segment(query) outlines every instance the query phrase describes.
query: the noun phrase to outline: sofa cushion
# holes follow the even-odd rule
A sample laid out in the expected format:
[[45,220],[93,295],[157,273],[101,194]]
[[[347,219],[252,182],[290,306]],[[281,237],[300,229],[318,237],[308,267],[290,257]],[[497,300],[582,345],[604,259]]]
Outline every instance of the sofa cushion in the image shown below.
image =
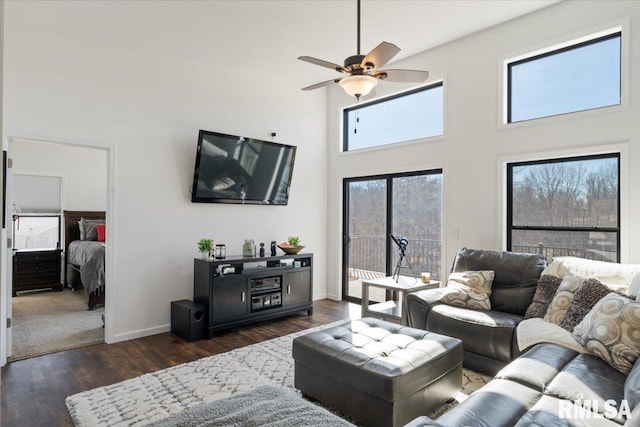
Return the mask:
[[512,360],[512,342],[517,324],[522,320],[522,316],[494,311],[481,311],[440,304],[432,307],[427,320],[426,329],[433,332],[462,339],[465,352],[470,352],[482,355],[505,362]]
[[565,366],[575,358],[579,353],[575,351],[556,344],[550,344],[546,343],[537,345],[533,347],[510,363],[496,374],[496,378],[507,379],[522,384],[540,391],[544,391],[547,387]]
[[540,392],[520,384],[502,379],[495,379],[472,394],[460,405],[439,417],[436,421],[445,426],[503,427],[511,427],[543,396]]
[[[545,390],[545,394],[569,401],[586,401],[599,413],[603,413],[606,399],[616,401],[618,408],[624,398],[624,385],[626,376],[614,370],[607,364],[600,359],[588,354],[579,354],[570,361],[554,379]],[[618,418],[618,422],[624,423],[624,418]]]
[[624,390],[624,397],[628,402],[631,408],[635,407],[640,405],[640,358],[636,360],[636,361],[630,373],[625,381]]
[[572,333],[575,327],[593,307],[598,301],[610,293],[612,291],[596,279],[586,279],[578,288],[574,294],[573,299],[559,325]]
[[563,427],[593,426],[604,427],[620,427],[620,424],[605,418],[600,414],[592,412],[589,409],[579,405],[575,402],[568,401],[545,395],[535,403],[525,415],[516,423],[514,427],[550,427],[554,426]]
[[613,367],[623,373],[627,375],[640,355],[640,303],[615,293],[610,293],[598,302],[579,324],[575,328],[573,337],[583,344],[591,353],[603,359]]
[[525,319],[534,318],[542,318],[544,317],[551,302],[562,280],[561,278],[550,275],[542,275],[538,281],[535,293],[532,301],[525,314]]
[[559,325],[560,324],[574,297],[574,295],[578,288],[583,282],[582,278],[575,276],[565,276],[562,280],[555,295],[548,308],[547,312],[544,317],[545,321]]
[[480,310],[491,310],[490,302],[491,286],[495,273],[491,270],[484,270],[482,271],[475,271],[457,272],[451,273],[448,279],[447,285],[440,301],[446,304]]
[[452,267],[452,272],[493,270],[495,274],[492,286],[492,292],[490,297],[492,310],[505,312],[523,316],[532,301],[540,274],[547,264],[542,256],[535,254],[481,250],[463,248],[458,251]]

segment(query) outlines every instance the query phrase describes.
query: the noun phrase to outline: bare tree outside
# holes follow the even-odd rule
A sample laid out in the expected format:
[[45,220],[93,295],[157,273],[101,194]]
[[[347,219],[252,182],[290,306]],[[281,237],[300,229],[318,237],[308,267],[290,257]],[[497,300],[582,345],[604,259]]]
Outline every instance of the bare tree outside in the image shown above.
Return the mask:
[[[351,180],[348,184],[348,248],[348,295],[360,298],[359,281],[391,275],[386,266],[392,271],[399,259],[399,249],[392,243],[388,252],[388,213],[391,219],[390,230],[395,236],[406,237],[409,241],[406,252],[406,259],[399,273],[405,276],[419,277],[421,272],[431,272],[434,279],[439,279],[441,261],[442,197],[442,173],[431,173],[427,174],[388,176],[380,179],[374,178],[367,180]],[[387,206],[387,195],[390,191],[391,206]]]
[[[616,261],[618,257],[617,248],[618,232],[610,230],[618,228],[618,156],[570,160],[559,162],[539,163],[516,165],[512,168],[512,217],[514,230],[512,230],[512,250],[518,251],[543,253],[550,259],[555,256],[575,256],[610,261]],[[562,229],[546,230],[527,230],[526,227],[553,227]],[[570,228],[582,228],[574,231]]]

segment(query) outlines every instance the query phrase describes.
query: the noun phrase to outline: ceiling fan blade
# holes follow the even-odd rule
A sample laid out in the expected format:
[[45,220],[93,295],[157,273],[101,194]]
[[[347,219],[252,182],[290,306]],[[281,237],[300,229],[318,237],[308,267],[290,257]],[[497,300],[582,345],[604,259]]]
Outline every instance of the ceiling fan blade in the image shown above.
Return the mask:
[[391,82],[421,82],[426,81],[429,75],[428,71],[413,70],[399,69],[391,69],[387,70],[381,70],[376,72],[373,76],[379,79]]
[[347,72],[343,66],[327,61],[308,56],[301,56],[297,59],[316,65],[324,67],[333,69],[339,72]]
[[337,79],[333,79],[314,84],[306,87],[302,88],[302,90],[311,90],[331,85],[331,84],[339,82],[341,79],[339,78]]
[[367,68],[372,69],[378,68],[384,65],[400,52],[401,49],[395,45],[391,43],[383,41],[365,56],[361,63],[363,68]]

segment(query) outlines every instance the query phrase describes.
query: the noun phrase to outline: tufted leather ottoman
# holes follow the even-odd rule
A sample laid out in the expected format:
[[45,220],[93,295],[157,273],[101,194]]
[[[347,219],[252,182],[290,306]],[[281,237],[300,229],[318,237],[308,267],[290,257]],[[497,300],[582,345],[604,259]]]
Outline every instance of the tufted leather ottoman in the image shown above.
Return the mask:
[[372,318],[364,318],[360,320],[349,321],[337,326],[298,337],[293,342],[293,357],[295,361],[294,385],[305,395],[322,402],[365,426],[402,426],[418,416],[427,414],[444,402],[452,398],[461,387],[463,349],[461,340]]

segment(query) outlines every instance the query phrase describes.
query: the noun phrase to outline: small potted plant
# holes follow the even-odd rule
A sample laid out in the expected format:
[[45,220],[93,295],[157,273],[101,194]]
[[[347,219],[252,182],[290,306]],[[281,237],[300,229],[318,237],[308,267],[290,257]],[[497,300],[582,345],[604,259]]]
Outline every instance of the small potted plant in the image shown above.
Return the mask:
[[300,245],[300,238],[297,236],[289,236],[286,242],[281,243],[277,246],[287,254],[296,254],[302,250],[305,246]]
[[213,245],[213,241],[212,239],[202,238],[198,243],[198,250],[201,254],[202,259],[209,259],[211,256],[211,252]]

